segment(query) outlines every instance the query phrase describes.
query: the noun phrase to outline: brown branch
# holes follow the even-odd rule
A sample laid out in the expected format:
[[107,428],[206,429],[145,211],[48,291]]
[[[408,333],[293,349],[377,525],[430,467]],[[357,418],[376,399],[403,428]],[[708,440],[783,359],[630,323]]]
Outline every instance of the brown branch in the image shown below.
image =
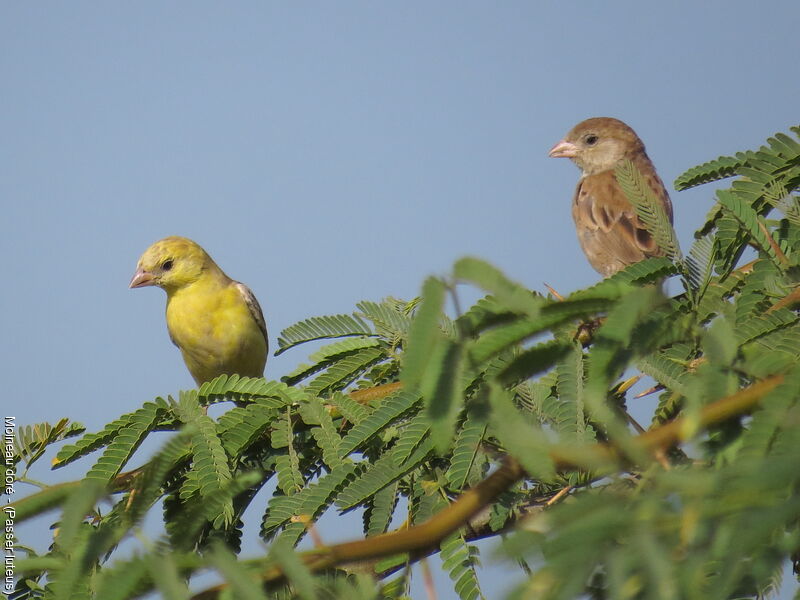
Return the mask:
[[448,508],[441,511],[425,522],[417,526],[361,540],[339,544],[327,548],[324,553],[312,558],[307,564],[313,570],[329,568],[339,564],[371,558],[377,558],[414,550],[437,544],[443,539],[460,528],[484,507],[492,502],[500,494],[524,476],[524,471],[518,462],[511,457],[506,457],[498,470],[475,486],[461,494]]
[[800,287],[796,287],[794,290],[784,297],[779,300],[766,311],[768,313],[778,310],[782,308],[790,308],[800,302]]
[[766,237],[768,241],[770,246],[776,255],[776,256],[782,265],[785,266],[789,265],[789,260],[783,252],[775,241],[773,237],[762,221],[759,219],[757,220],[759,228]]
[[376,399],[382,399],[398,390],[402,388],[402,383],[398,382],[394,382],[376,386],[371,388],[361,389],[350,392],[350,397],[357,402],[363,404],[370,402]]
[[[464,526],[463,539],[467,542],[472,542],[510,533],[520,520],[529,518],[561,500],[573,490],[574,486],[567,486],[557,492],[534,498],[528,499],[515,507],[512,514],[499,529],[493,528],[490,522],[491,513],[488,506],[483,509]],[[410,564],[418,561],[437,552],[438,546],[410,552],[406,561],[388,568],[382,571],[375,571],[374,566],[379,560],[362,561],[357,568],[368,567],[368,572],[378,579],[383,579],[390,576]],[[346,568],[352,569],[351,563]]]
[[572,490],[576,486],[572,485],[568,485],[560,490],[547,501],[544,506],[548,507],[558,502]]

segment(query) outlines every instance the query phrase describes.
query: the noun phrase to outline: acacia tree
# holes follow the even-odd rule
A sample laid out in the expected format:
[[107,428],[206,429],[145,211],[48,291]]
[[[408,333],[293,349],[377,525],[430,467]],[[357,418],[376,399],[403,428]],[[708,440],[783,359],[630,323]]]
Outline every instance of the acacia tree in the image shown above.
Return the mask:
[[[331,340],[280,381],[222,377],[175,397],[159,398],[91,433],[65,421],[20,428],[13,462],[20,476],[53,444],[60,443],[55,468],[81,460],[93,462],[82,481],[45,487],[14,504],[17,522],[57,508],[59,525],[49,551],[39,555],[19,541],[15,598],[124,600],[156,593],[165,598],[400,598],[407,594],[411,563],[438,552],[460,598],[482,596],[475,540],[504,534],[508,569],[522,567],[525,581],[514,596],[538,598],[756,598],[780,586],[782,569],[800,547],[800,318],[800,143],[790,135],[776,134],[761,149],[721,158],[689,170],[675,182],[678,190],[736,175],[730,188],[721,190],[687,257],[682,257],[668,221],[630,163],[619,167],[617,177],[666,256],[635,264],[596,285],[561,298],[530,291],[481,260],[466,257],[454,265],[451,277],[426,279],[419,299],[360,303],[353,314],[309,318],[281,332],[278,353],[314,340]],[[292,549],[324,514],[363,509],[363,538],[298,553]],[[641,427],[625,411],[631,372],[649,375],[659,397],[649,427]],[[115,551],[151,511],[163,510],[164,538],[121,559]],[[244,514],[261,513],[260,536],[270,549],[264,556],[239,556]],[[145,438],[154,431],[173,431],[167,443],[139,470],[122,472]],[[473,305],[449,317],[444,309],[457,284],[473,285],[487,294]],[[193,575],[215,570],[222,584],[189,592]],[[266,505],[254,506],[257,492],[272,479],[278,485]],[[668,276],[680,280],[681,293],[667,297],[660,284]],[[216,419],[204,407],[222,402],[230,407]],[[743,265],[746,248],[755,248],[756,259]]]

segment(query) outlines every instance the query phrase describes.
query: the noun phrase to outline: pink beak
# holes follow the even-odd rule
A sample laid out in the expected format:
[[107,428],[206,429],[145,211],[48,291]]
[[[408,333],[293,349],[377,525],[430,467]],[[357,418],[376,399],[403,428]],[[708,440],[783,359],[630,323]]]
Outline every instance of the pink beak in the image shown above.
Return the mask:
[[155,277],[150,273],[139,267],[135,273],[130,281],[129,288],[136,288],[155,285]]
[[572,158],[576,156],[578,148],[575,144],[562,140],[561,140],[552,147],[549,152],[549,157],[561,157]]

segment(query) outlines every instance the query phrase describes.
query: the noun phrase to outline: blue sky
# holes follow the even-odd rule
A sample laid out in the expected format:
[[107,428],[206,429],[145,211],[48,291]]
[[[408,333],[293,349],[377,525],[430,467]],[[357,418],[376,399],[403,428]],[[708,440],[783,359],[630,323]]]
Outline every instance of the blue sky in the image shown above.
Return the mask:
[[[798,2],[735,2],[602,3],[362,2],[4,3],[0,10],[0,185],[4,228],[0,241],[4,265],[2,360],[6,391],[2,409],[23,424],[67,416],[95,429],[146,401],[194,385],[166,333],[162,291],[126,289],[138,256],[150,243],[167,235],[186,235],[202,244],[229,275],[250,285],[263,306],[273,347],[280,329],[308,316],[351,311],[358,300],[416,296],[425,275],[446,273],[463,254],[484,257],[533,289],[543,290],[543,281],[565,293],[598,280],[577,245],[568,206],[579,171],[567,161],[548,159],[547,151],[573,124],[589,116],[616,116],[636,128],[666,183],[694,164],[760,145],[767,136],[799,123]],[[713,200],[713,187],[672,194],[678,234],[685,251]],[[305,358],[302,349],[269,359],[267,377],[280,378]]]

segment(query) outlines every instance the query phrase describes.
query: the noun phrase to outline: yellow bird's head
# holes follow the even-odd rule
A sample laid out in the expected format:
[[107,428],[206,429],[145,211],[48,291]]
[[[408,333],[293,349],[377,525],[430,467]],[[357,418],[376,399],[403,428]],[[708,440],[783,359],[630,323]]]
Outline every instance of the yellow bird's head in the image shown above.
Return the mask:
[[170,293],[193,283],[198,280],[205,271],[212,269],[219,269],[211,258],[200,245],[187,238],[176,236],[171,236],[158,241],[151,245],[142,255],[137,264],[137,269],[131,280],[129,287],[134,288],[149,286],[158,286]]

